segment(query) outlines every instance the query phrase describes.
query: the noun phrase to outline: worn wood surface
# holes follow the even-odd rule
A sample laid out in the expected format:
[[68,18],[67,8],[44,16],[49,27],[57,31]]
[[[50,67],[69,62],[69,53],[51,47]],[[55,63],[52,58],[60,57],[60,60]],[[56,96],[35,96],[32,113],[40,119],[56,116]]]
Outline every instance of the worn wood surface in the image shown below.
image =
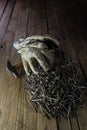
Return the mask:
[[[9,57],[13,64],[14,64],[20,61],[20,57],[16,52],[14,48],[12,48],[13,42],[18,40],[20,38],[25,38],[25,37],[37,34],[48,34],[52,35],[58,39],[60,41],[62,50],[63,50],[66,57],[71,58],[75,61],[79,61],[86,77],[87,79],[87,1],[85,0],[70,0],[65,1],[57,0],[0,0],[0,130],[58,130],[58,125],[60,128],[59,130],[67,130],[69,129],[69,125],[66,120],[62,119],[61,119],[59,125],[56,120],[52,119],[53,120],[49,120],[40,112],[36,112],[32,106],[32,105],[29,99],[29,96],[26,89],[25,90],[25,85],[24,78],[16,79],[9,73],[6,70],[6,61],[8,57]],[[73,118],[71,121],[73,130],[87,130],[87,106],[77,114],[77,118]],[[78,127],[78,123],[76,122],[79,122],[79,129]]]

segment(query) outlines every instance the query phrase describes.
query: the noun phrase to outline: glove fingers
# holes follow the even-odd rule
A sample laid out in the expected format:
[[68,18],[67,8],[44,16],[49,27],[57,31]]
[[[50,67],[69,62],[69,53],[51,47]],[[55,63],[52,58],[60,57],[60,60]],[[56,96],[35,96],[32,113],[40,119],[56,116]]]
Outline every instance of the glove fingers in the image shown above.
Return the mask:
[[27,62],[22,59],[24,69],[27,75],[30,75],[30,71],[31,71],[29,66]]
[[54,60],[54,56],[53,52],[50,51],[52,50],[48,51],[50,50],[42,51],[44,50],[41,51],[43,55],[47,58],[50,64],[52,64],[52,63]]
[[34,74],[38,74],[38,71],[35,69],[33,61],[33,58],[32,58],[28,60],[28,63],[31,69]]
[[45,59],[44,55],[40,53],[39,55],[35,55],[35,58],[38,62],[44,71],[48,71],[50,68],[48,64],[46,59]]

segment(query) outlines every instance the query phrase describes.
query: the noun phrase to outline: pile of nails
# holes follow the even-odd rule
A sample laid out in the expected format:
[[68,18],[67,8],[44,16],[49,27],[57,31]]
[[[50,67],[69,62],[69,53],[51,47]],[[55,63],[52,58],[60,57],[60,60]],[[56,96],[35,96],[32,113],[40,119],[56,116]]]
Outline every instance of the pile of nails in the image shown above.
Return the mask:
[[38,109],[39,106],[41,110],[48,118],[54,118],[63,117],[67,119],[68,115],[70,117],[74,116],[76,112],[84,106],[85,102],[86,93],[87,89],[87,82],[83,75],[82,69],[78,63],[74,63],[70,60],[65,59],[64,57],[60,58],[56,55],[54,64],[51,66],[51,70],[48,72],[43,72],[39,65],[38,68],[40,71],[38,75],[36,75],[32,73],[30,76],[26,77],[27,90],[28,90],[30,98],[30,100],[36,109]]

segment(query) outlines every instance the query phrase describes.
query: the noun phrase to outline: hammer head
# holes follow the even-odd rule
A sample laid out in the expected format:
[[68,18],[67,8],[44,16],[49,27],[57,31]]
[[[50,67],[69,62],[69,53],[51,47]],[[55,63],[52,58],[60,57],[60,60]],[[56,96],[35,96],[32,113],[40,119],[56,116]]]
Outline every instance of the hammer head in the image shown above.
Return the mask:
[[17,72],[15,67],[13,66],[12,65],[9,59],[8,58],[7,63],[6,70],[13,74],[13,75],[15,78],[19,78],[19,73]]

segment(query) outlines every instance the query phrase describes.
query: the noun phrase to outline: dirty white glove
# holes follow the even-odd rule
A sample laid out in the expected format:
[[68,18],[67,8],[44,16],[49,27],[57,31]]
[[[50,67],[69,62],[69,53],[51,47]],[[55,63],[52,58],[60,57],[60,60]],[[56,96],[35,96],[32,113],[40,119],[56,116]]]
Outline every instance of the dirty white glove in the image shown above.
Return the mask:
[[59,46],[59,42],[57,40],[47,36],[33,36],[29,37],[25,39],[21,39],[17,42],[14,43],[14,46],[21,55],[22,60],[24,68],[25,71],[27,75],[29,75],[31,71],[31,69],[34,74],[38,74],[38,71],[34,63],[35,60],[37,60],[37,61],[45,72],[49,70],[50,69],[50,65],[53,61],[54,59],[54,55],[52,49],[49,49],[45,42],[47,39],[53,42],[55,42],[56,45]]

